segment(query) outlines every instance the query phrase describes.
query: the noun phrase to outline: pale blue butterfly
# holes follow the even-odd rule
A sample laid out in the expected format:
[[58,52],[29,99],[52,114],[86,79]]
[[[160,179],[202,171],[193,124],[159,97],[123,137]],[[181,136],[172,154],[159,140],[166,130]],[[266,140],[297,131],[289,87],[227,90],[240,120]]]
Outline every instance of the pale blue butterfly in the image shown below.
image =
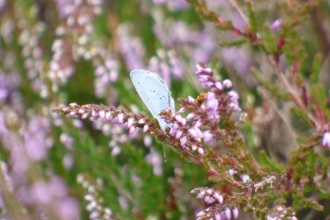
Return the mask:
[[175,111],[174,101],[169,90],[167,86],[164,82],[157,74],[144,70],[133,70],[130,74],[130,76],[134,86],[138,93],[140,97],[151,113],[153,117],[157,119],[163,131],[165,131],[165,127],[171,127],[171,124],[167,124],[159,115],[160,111],[164,110],[166,108],[170,108],[173,115]]

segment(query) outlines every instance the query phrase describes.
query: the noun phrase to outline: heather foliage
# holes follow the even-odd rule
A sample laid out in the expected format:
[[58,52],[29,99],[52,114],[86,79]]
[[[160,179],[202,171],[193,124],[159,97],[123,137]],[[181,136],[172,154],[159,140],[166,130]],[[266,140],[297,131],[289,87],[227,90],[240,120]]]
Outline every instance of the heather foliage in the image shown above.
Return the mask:
[[[0,0],[0,211],[1,219],[215,219],[325,219],[330,217],[330,129],[329,93],[330,89],[330,58],[329,18],[330,2],[321,0],[299,1],[173,0],[113,1],[91,0]],[[168,86],[175,101],[176,113],[167,108],[159,113],[168,125],[167,129],[161,129],[156,119],[152,118],[133,87],[129,74],[134,69],[144,69],[158,74]]]

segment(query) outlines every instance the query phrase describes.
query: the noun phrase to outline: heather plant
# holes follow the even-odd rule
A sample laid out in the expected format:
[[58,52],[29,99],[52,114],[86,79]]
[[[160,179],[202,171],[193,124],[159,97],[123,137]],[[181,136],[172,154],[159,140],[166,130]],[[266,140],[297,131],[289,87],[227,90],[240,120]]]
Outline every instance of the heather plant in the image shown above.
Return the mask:
[[[330,119],[329,104],[330,74],[329,1],[316,0],[306,1],[167,0],[119,1],[85,0],[47,0],[41,1],[19,0],[1,0],[0,5],[0,196],[1,219],[211,219],[215,220],[238,219],[328,219],[330,215],[330,153]],[[143,69],[158,74],[170,89],[177,109],[165,108],[158,114],[168,124],[164,130],[150,114],[135,90],[128,73],[137,69]]]

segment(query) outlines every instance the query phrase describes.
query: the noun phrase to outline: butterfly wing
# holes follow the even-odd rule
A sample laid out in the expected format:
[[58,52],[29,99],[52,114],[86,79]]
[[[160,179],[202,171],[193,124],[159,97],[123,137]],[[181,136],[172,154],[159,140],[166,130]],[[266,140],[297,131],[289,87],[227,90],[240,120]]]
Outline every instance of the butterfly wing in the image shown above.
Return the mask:
[[151,113],[158,121],[162,129],[165,130],[165,126],[169,126],[164,120],[160,118],[159,113],[169,106],[174,114],[174,101],[167,86],[161,78],[156,74],[143,70],[133,70],[130,74],[133,83],[139,95]]

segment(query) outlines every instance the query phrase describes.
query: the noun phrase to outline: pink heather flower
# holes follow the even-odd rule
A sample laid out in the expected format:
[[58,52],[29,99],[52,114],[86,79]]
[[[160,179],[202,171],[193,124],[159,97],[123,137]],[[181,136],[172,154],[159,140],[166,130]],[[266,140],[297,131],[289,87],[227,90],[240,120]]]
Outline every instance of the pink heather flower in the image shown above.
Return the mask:
[[134,132],[136,129],[136,127],[132,126],[129,128],[129,134],[135,133]]
[[227,88],[227,89],[232,87],[232,83],[231,80],[227,79],[222,82],[222,83],[225,88]]
[[239,212],[236,206],[233,210],[232,208],[233,217],[234,219],[238,219]]
[[134,119],[135,118],[129,118],[127,121],[127,128],[129,128],[133,125]]
[[145,123],[145,119],[141,118],[140,120],[139,118],[138,124],[144,124]]
[[118,113],[117,120],[118,118],[118,123],[122,124],[124,122],[123,119],[124,121],[124,116],[121,112],[119,115]]
[[186,123],[186,119],[184,118],[180,115],[176,115],[175,118],[180,124],[185,125]]
[[226,208],[225,213],[225,214],[227,218],[227,219],[231,219],[231,212],[229,208]]
[[186,120],[188,120],[188,121],[194,118],[195,114],[191,112],[192,113],[190,113],[186,116]]
[[238,105],[234,103],[230,103],[229,106],[233,112],[240,112],[241,110],[241,109]]
[[233,102],[237,102],[239,98],[238,94],[234,91],[230,91],[227,93],[230,98],[230,101]]
[[213,142],[213,135],[209,132],[211,131],[207,130],[203,132],[204,142],[209,142],[209,143]]
[[185,112],[187,110],[183,107],[178,110],[180,111],[177,111],[177,114],[181,114]]
[[112,114],[110,111],[107,111],[105,117],[106,120],[109,120],[111,118]]
[[156,4],[165,4],[167,0],[153,0],[153,3]]
[[189,134],[193,137],[196,138],[198,138],[197,135],[196,131],[192,128],[188,130]]
[[197,216],[195,217],[199,217],[198,218],[204,215],[205,213],[205,211],[201,211],[195,215]]
[[145,146],[150,147],[152,143],[152,139],[151,136],[147,135],[145,135],[143,139],[143,142]]
[[207,95],[207,99],[206,108],[208,112],[210,117],[213,118],[217,117],[218,115],[218,111],[219,101],[215,98],[215,94],[212,92],[208,92]]
[[275,31],[279,31],[281,29],[283,22],[283,20],[282,19],[278,19],[274,21],[270,26],[270,30]]
[[221,205],[223,202],[223,196],[216,192],[213,196]]
[[185,135],[184,137],[180,139],[180,144],[182,147],[186,147],[185,146],[187,142],[187,138]]
[[195,101],[195,99],[190,96],[188,96],[188,102],[190,103],[194,103]]
[[102,109],[99,113],[99,117],[102,119],[105,119],[105,111],[103,110]]
[[149,127],[146,123],[143,128],[143,132],[147,132],[149,129]]
[[183,130],[177,130],[176,135],[175,133],[175,138],[178,139],[180,138],[183,132],[181,131]]
[[221,218],[221,214],[220,213],[216,213],[215,216],[215,220],[223,220]]
[[215,83],[215,87],[220,91],[224,90],[223,89],[223,87],[220,81],[218,81]]
[[330,132],[326,132],[325,134],[324,132],[322,143],[323,147],[328,148],[326,149],[330,150]]
[[31,194],[33,199],[34,199],[34,202],[39,203],[43,205],[45,205],[52,201],[52,195],[50,191],[49,192],[49,187],[47,183],[39,181],[34,184],[31,190]]
[[252,181],[251,180],[249,176],[249,175],[244,174],[240,176],[242,180],[243,183],[247,183]]
[[231,176],[235,175],[236,173],[237,175],[237,171],[234,169],[229,169],[228,171]]
[[214,198],[210,196],[206,196],[205,198],[205,202],[208,204],[212,203],[216,200]]

